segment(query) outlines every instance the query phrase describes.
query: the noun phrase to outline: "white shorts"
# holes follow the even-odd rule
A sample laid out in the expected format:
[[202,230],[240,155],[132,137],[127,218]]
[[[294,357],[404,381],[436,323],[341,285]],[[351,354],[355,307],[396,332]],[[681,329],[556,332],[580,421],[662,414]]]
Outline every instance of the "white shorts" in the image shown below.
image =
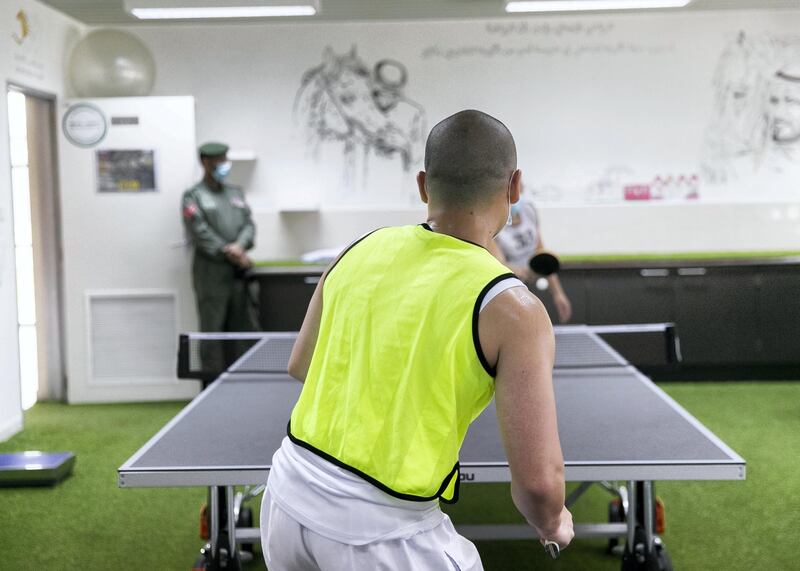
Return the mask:
[[441,524],[429,530],[415,534],[409,538],[375,542],[364,545],[350,545],[327,538],[298,523],[273,500],[268,489],[263,495],[260,520],[262,549],[265,561],[270,571],[454,571],[482,571],[483,567],[477,550],[473,543],[458,534],[446,514]]

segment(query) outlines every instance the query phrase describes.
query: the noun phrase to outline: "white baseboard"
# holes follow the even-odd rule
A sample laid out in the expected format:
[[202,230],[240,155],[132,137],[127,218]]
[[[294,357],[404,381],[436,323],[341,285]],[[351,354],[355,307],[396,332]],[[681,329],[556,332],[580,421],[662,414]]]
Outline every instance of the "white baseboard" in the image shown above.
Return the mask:
[[7,440],[17,433],[21,431],[23,427],[23,417],[21,413],[17,418],[13,418],[7,421],[0,423],[0,442],[3,442]]

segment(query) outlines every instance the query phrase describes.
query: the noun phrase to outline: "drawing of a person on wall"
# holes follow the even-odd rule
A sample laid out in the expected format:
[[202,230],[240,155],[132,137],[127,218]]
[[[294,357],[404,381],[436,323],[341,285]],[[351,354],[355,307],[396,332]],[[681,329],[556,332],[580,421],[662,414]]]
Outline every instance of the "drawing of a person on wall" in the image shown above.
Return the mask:
[[800,40],[787,40],[766,35],[753,39],[741,31],[735,40],[722,52],[714,78],[715,102],[715,114],[707,130],[703,171],[706,182],[720,184],[758,174],[779,174],[791,166],[800,167],[800,50]]
[[319,157],[321,145],[336,144],[341,145],[344,161],[344,177],[349,186],[354,186],[354,176],[367,173],[370,159],[375,156],[398,161],[407,173],[421,158],[423,141],[425,134],[425,113],[423,107],[406,96],[405,89],[408,79],[407,69],[400,63],[392,60],[380,60],[371,69],[358,54],[355,47],[345,54],[337,54],[329,47],[324,50],[322,63],[304,73],[294,104],[294,117],[305,129],[306,143],[314,157]]
[[755,157],[762,145],[762,116],[760,112],[765,82],[762,74],[766,63],[765,48],[740,32],[735,41],[726,48],[721,55],[713,80],[715,107],[715,114],[707,131],[706,150],[703,167],[706,180],[712,183],[723,183],[736,176],[732,162],[741,158],[751,169],[755,168]]
[[782,160],[795,161],[800,157],[800,58],[794,62],[786,62],[773,76],[769,84],[768,93],[767,109],[764,120],[767,140],[772,153]]

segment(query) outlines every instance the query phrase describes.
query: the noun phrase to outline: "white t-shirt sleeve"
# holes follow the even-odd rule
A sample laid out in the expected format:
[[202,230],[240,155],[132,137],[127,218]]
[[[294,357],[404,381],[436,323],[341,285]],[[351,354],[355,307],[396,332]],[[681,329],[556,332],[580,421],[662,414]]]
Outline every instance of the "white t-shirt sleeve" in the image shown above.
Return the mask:
[[486,306],[496,297],[508,289],[515,287],[527,287],[522,281],[514,277],[509,277],[494,285],[486,294],[480,305],[479,313],[483,311]]

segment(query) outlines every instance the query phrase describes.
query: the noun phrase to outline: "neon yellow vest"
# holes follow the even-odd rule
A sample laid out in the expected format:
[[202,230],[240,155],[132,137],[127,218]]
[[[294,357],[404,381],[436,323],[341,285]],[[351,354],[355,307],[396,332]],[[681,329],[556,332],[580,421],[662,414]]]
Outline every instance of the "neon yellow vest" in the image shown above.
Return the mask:
[[304,387],[290,419],[289,434],[292,441],[351,471],[396,497],[417,501],[439,498],[446,502],[456,502],[459,482],[458,454],[469,425],[491,401],[494,393],[494,373],[482,354],[477,338],[479,304],[492,285],[512,274],[483,247],[431,230],[425,225],[380,229],[353,245],[328,274],[323,287],[323,305],[319,335]]

